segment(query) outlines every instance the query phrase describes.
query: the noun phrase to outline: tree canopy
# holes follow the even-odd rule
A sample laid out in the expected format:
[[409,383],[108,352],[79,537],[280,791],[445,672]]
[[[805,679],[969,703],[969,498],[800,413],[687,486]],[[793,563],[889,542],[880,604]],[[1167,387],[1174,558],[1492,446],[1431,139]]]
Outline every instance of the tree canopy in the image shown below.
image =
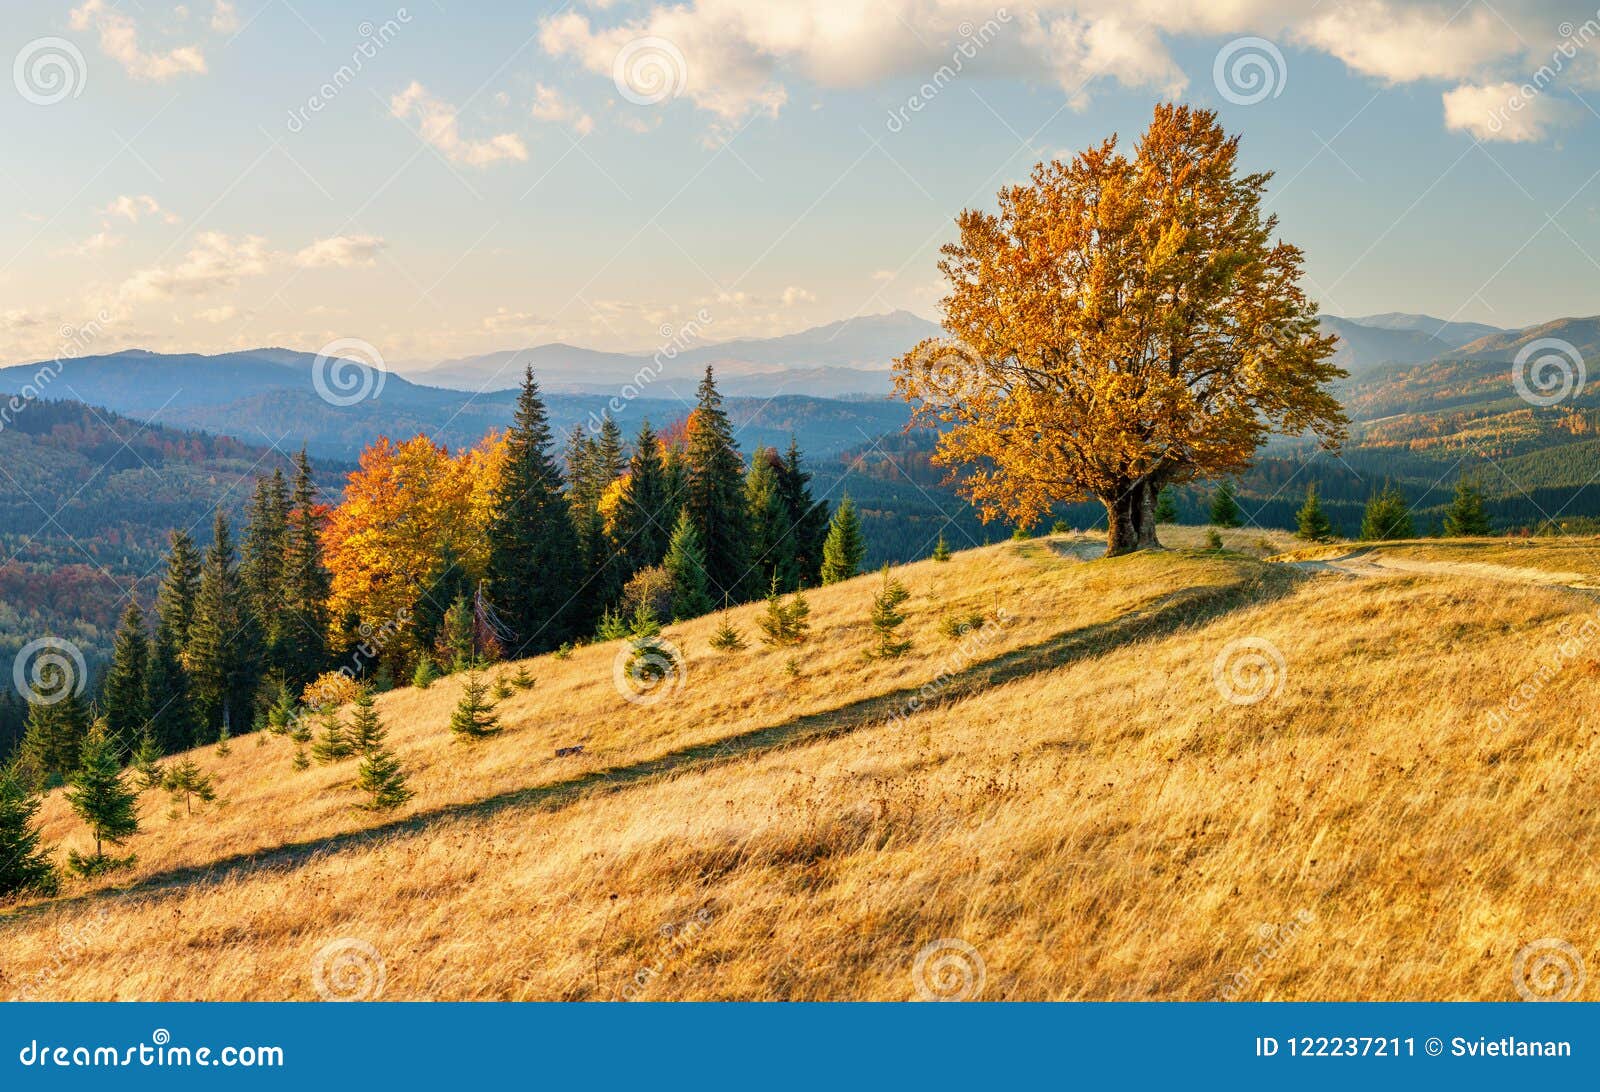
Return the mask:
[[1226,135],[1212,111],[1162,104],[1130,157],[1113,137],[1071,159],[1036,166],[1030,183],[1001,190],[998,214],[968,209],[958,217],[959,241],[945,246],[939,267],[949,284],[941,315],[952,340],[926,340],[896,362],[896,386],[921,423],[944,426],[935,461],[960,471],[962,488],[984,516],[1031,524],[1054,503],[1098,498],[1107,507],[1111,554],[1157,545],[1154,503],[1163,485],[1239,473],[1271,431],[1309,432],[1331,447],[1344,439],[1347,419],[1327,385],[1344,374],[1331,360],[1335,338],[1319,334],[1316,305],[1300,289],[1302,251],[1273,237],[1278,221],[1260,208],[1270,173],[1240,173],[1238,138]]

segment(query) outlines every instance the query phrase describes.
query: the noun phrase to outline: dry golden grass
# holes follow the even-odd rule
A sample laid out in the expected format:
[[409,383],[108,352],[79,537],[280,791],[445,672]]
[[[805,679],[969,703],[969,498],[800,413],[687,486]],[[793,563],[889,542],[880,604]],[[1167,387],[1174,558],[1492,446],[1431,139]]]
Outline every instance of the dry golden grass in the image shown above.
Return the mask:
[[[1587,852],[1600,824],[1593,802],[1600,643],[1588,644],[1594,602],[1572,592],[1435,572],[1357,578],[1185,552],[1077,564],[1042,542],[996,546],[901,570],[913,599],[913,655],[895,662],[863,661],[870,577],[812,594],[814,641],[802,650],[802,680],[788,682],[782,653],[755,648],[723,658],[704,647],[715,618],[670,631],[689,656],[688,683],[669,700],[646,709],[620,701],[610,679],[611,646],[530,663],[540,685],[505,704],[506,734],[478,745],[451,744],[444,726],[457,686],[387,695],[380,704],[420,793],[399,826],[351,836],[372,818],[350,811],[343,767],[291,774],[285,742],[236,741],[230,759],[202,752],[230,805],[186,823],[156,817],[133,843],[138,869],[45,906],[21,907],[0,920],[3,991],[70,999],[312,999],[315,954],[340,937],[370,942],[387,966],[386,999],[898,999],[918,996],[912,968],[925,944],[948,937],[971,945],[984,965],[984,999],[1514,999],[1514,954],[1536,938],[1566,939],[1594,966],[1600,868]],[[1281,688],[1253,705],[1228,701],[1213,668],[1244,637],[1267,642],[1282,655]],[[970,606],[1014,612],[1015,622],[954,666],[936,625],[942,610]],[[902,719],[904,692],[955,666],[945,701]],[[52,799],[46,836],[72,845],[78,828]],[[1501,722],[1487,721],[1531,677],[1536,693]],[[581,741],[589,750],[578,760],[553,760],[553,747]],[[754,645],[751,608],[734,617]]]

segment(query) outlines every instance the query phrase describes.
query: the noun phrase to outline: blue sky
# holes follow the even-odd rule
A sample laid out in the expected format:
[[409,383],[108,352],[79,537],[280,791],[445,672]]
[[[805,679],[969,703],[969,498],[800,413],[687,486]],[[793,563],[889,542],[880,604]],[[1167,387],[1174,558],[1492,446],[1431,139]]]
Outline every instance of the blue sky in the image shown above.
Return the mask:
[[[363,3],[252,0],[4,2],[0,54],[14,62],[0,105],[7,146],[0,175],[0,361],[60,353],[63,327],[94,323],[93,347],[209,351],[276,343],[311,350],[341,336],[369,340],[392,366],[561,339],[604,348],[647,349],[698,312],[707,337],[761,336],[896,307],[936,316],[938,251],[962,206],[985,205],[1039,159],[1073,152],[1114,131],[1132,137],[1163,97],[1218,108],[1253,168],[1276,170],[1272,201],[1285,237],[1308,251],[1309,290],[1334,314],[1405,310],[1511,326],[1600,311],[1600,140],[1600,27],[1593,6],[1563,2],[1433,4],[1402,1],[1055,0],[1004,7],[965,1],[693,0],[685,4]],[[1215,67],[1222,52],[1263,61],[1264,96]]]

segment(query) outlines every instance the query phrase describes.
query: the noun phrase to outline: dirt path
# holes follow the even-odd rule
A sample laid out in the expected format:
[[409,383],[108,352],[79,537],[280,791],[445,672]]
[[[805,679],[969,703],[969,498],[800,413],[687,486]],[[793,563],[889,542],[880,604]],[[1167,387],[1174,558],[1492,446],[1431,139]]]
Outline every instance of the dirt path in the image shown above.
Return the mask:
[[1417,573],[1461,576],[1501,582],[1557,588],[1588,593],[1600,591],[1600,585],[1582,573],[1474,562],[1452,562],[1390,555],[1375,547],[1357,547],[1341,555],[1319,559],[1290,561],[1280,563],[1308,571],[1336,573],[1351,578],[1367,578],[1400,573]]
[[[1408,573],[1459,576],[1501,582],[1563,589],[1592,595],[1600,590],[1600,584],[1585,573],[1476,562],[1460,562],[1395,556],[1376,546],[1352,546],[1344,553],[1316,559],[1269,562],[1308,572],[1336,574],[1351,578],[1369,578]],[[1092,561],[1104,556],[1106,548],[1103,540],[1086,536],[1050,542],[1051,547],[1059,556],[1076,561]]]

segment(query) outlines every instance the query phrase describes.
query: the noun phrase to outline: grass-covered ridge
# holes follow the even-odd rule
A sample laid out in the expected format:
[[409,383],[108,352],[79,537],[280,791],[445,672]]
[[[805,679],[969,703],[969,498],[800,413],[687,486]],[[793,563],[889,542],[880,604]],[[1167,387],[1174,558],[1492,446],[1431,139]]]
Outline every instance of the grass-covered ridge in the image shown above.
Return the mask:
[[[1407,997],[1513,999],[1512,957],[1529,940],[1564,936],[1585,949],[1600,877],[1581,848],[1597,835],[1590,780],[1600,671],[1593,650],[1559,651],[1595,608],[1584,594],[1438,569],[1351,575],[1190,548],[1085,562],[1046,539],[996,546],[902,568],[913,651],[902,659],[866,659],[873,575],[811,593],[812,639],[795,656],[758,644],[753,605],[730,614],[751,647],[727,656],[707,647],[718,617],[667,629],[688,660],[683,686],[649,708],[626,702],[612,682],[615,643],[527,662],[538,684],[500,703],[503,734],[471,745],[452,743],[446,726],[461,680],[384,695],[378,703],[418,797],[395,817],[354,812],[347,764],[291,773],[286,741],[236,740],[229,758],[197,752],[228,805],[190,820],[167,820],[165,797],[148,794],[136,868],[0,918],[8,982],[54,968],[39,997],[312,998],[311,961],[332,940],[359,938],[386,962],[385,998],[913,998],[917,954],[940,939],[969,944],[983,962],[983,998],[1338,999]],[[1258,702],[1235,704],[1217,672],[1245,641],[1268,644],[1282,658]],[[1485,718],[1552,657],[1539,699],[1493,727]],[[980,642],[939,633],[944,616],[973,611],[1006,618]],[[46,841],[66,847],[83,837],[57,798],[44,810]],[[94,935],[57,965],[62,927]],[[1173,546],[1199,534],[1164,528]]]

